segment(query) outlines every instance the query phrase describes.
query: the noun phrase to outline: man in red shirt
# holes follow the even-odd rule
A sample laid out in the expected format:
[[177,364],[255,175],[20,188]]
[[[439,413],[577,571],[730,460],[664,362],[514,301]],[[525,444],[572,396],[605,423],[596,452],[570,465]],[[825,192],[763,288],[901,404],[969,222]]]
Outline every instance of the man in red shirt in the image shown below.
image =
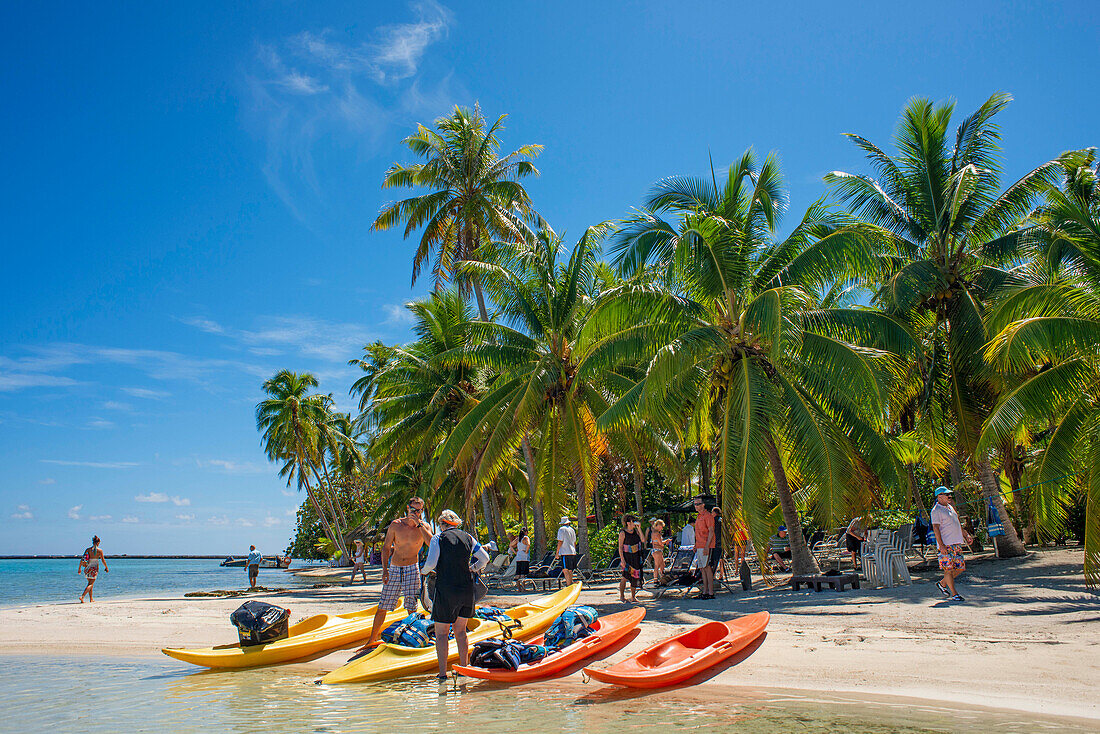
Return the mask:
[[710,564],[711,551],[716,547],[715,526],[713,514],[706,508],[703,497],[695,497],[694,505],[697,515],[694,525],[695,535],[695,564],[701,574],[702,580],[702,592],[698,599],[714,599],[714,571]]

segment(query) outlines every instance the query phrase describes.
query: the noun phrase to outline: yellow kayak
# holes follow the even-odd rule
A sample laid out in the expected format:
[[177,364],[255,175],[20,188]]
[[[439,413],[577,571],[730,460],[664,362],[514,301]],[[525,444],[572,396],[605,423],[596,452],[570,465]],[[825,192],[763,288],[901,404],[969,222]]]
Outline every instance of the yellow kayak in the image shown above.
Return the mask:
[[[165,648],[161,651],[170,657],[200,666],[232,669],[286,663],[367,640],[372,632],[373,620],[377,605],[344,615],[318,614],[305,618],[289,627],[287,638],[275,642],[244,647],[238,643],[205,648]],[[383,624],[387,626],[408,616],[408,612],[399,605],[396,610],[387,614]]]
[[[324,676],[320,682],[327,684],[335,684],[383,680],[437,670],[438,663],[434,646],[426,648],[414,648],[384,643],[365,655]],[[522,622],[522,627],[513,632],[513,638],[520,640],[532,639],[542,633],[566,608],[575,603],[581,591],[581,583],[578,582],[555,593],[505,610],[506,614],[513,619]],[[467,629],[468,644],[472,647],[475,643],[501,634],[501,629],[497,622],[470,618]],[[458,649],[452,638],[449,650],[449,659],[452,663],[458,660]]]

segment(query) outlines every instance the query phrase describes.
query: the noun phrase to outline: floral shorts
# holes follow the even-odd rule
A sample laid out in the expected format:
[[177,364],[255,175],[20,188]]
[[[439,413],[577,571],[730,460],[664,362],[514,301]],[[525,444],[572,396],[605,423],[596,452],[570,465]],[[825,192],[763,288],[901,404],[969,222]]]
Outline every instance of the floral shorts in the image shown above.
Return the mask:
[[943,570],[965,570],[966,565],[963,554],[965,546],[961,545],[950,545],[946,553],[942,552],[938,554],[939,567]]

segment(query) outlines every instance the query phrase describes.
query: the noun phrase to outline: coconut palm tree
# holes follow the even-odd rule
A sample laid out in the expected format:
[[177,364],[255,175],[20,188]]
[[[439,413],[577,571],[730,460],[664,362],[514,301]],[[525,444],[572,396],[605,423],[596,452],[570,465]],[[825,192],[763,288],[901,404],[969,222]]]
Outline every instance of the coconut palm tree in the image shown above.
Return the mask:
[[434,481],[442,481],[448,466],[468,467],[478,489],[493,482],[499,474],[512,466],[521,447],[526,455],[542,511],[553,517],[564,506],[567,486],[576,491],[578,553],[587,554],[587,509],[594,494],[599,459],[607,452],[607,439],[595,422],[609,403],[604,388],[615,366],[606,345],[612,336],[602,329],[594,307],[598,298],[597,245],[607,226],[589,227],[562,263],[566,252],[560,236],[545,226],[531,239],[518,245],[496,245],[490,262],[466,262],[462,270],[479,278],[499,308],[503,323],[477,324],[473,330],[483,337],[444,356],[443,362],[494,373],[493,381],[477,406],[461,420],[444,443]]
[[[402,142],[424,163],[409,165],[394,163],[383,179],[383,187],[428,188],[429,192],[385,205],[372,226],[372,230],[385,230],[403,223],[406,239],[418,228],[424,227],[414,259],[412,281],[414,285],[425,263],[431,258],[436,290],[442,288],[451,277],[460,262],[479,259],[479,250],[493,240],[517,241],[524,236],[523,218],[532,215],[531,202],[519,179],[539,174],[532,161],[543,150],[541,145],[529,144],[501,157],[499,135],[505,115],[500,116],[489,128],[477,105],[472,110],[458,106],[449,116],[436,120],[435,130],[422,126]],[[472,283],[482,321],[489,319],[480,283],[475,278]]]
[[1008,94],[999,93],[993,95],[949,134],[954,105],[914,97],[905,107],[894,139],[899,153],[892,157],[860,135],[847,135],[866,155],[875,177],[834,171],[825,178],[835,191],[860,217],[889,233],[890,264],[873,302],[912,329],[922,345],[921,365],[924,388],[917,403],[921,417],[941,433],[954,432],[956,456],[976,466],[984,493],[997,509],[1006,530],[1002,551],[1009,556],[1025,552],[1005,507],[988,455],[977,451],[981,425],[997,398],[997,386],[981,352],[988,339],[983,319],[985,308],[998,292],[1016,282],[1013,267],[1027,245],[1028,233],[1017,225],[1030,212],[1036,197],[1058,178],[1058,161],[1043,163],[1001,192],[998,129],[993,118],[1012,101]]
[[1049,271],[1047,280],[1017,291],[1000,303],[990,322],[995,333],[985,351],[990,364],[1015,379],[987,420],[978,446],[981,451],[1007,443],[1017,446],[1021,432],[1026,436],[1042,431],[1042,449],[1034,459],[1030,474],[1035,487],[1026,498],[1041,535],[1052,536],[1061,531],[1067,499],[1083,487],[1086,502],[1085,573],[1090,584],[1100,583],[1100,181],[1091,150],[1063,155],[1064,179],[1062,188],[1051,186],[1045,192],[1046,202],[1033,214],[1040,245],[1040,264]]
[[770,535],[768,489],[773,484],[790,537],[795,574],[819,571],[803,535],[798,513],[799,495],[825,523],[845,520],[847,507],[860,504],[869,485],[897,481],[897,465],[880,432],[890,356],[881,350],[859,347],[810,328],[820,284],[872,269],[875,260],[867,229],[818,203],[810,207],[788,238],[775,237],[785,200],[777,158],[770,154],[760,166],[750,148],[721,179],[678,177],[659,181],[641,209],[617,233],[613,251],[620,269],[627,275],[655,262],[665,269],[672,291],[624,291],[620,296],[649,314],[636,322],[651,325],[633,344],[623,343],[619,351],[648,356],[644,377],[599,419],[599,427],[625,426],[641,417],[666,430],[714,436],[715,475],[726,517],[744,516],[763,558],[763,541]]
[[318,465],[321,458],[320,448],[331,414],[332,399],[328,396],[309,392],[319,384],[314,375],[283,370],[263,383],[262,390],[269,396],[256,406],[257,429],[261,432],[261,442],[270,460],[283,462],[281,474],[287,476],[288,484],[296,479],[299,487],[304,487],[317,515],[321,518],[327,534],[346,562],[349,557],[343,539],[343,528],[340,524],[340,516],[325,488]]

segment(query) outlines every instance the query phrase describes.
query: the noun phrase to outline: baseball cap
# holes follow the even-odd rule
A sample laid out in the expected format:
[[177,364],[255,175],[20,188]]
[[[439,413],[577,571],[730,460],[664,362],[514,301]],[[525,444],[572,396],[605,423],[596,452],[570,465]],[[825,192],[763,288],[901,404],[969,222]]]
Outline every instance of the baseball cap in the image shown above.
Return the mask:
[[942,494],[953,494],[952,490],[944,486],[940,486],[935,489],[934,493],[934,497],[938,497]]

